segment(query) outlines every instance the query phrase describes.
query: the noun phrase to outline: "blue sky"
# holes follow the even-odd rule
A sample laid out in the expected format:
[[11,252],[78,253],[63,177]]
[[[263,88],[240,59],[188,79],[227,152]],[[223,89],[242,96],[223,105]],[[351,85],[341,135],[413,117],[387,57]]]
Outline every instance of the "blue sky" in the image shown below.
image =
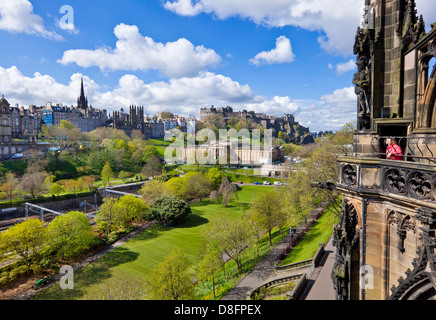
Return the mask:
[[[355,119],[356,105],[352,79],[355,67],[352,49],[356,29],[363,14],[363,0],[237,0],[95,0],[91,1],[77,0],[67,2],[63,0],[0,0],[0,38],[3,44],[0,53],[0,91],[12,105],[43,105],[49,101],[66,105],[74,105],[79,93],[80,78],[84,77],[85,91],[93,107],[118,110],[131,104],[143,105],[148,114],[166,110],[185,115],[197,115],[200,107],[231,105],[235,110],[246,109],[278,116],[284,113],[293,113],[298,121],[314,131],[339,129],[344,124]],[[417,0],[418,10],[423,13],[428,25],[436,20],[436,16],[430,0]],[[73,18],[74,26],[66,19],[68,29],[61,23],[66,14]],[[60,8],[67,4],[74,10],[61,13]]]

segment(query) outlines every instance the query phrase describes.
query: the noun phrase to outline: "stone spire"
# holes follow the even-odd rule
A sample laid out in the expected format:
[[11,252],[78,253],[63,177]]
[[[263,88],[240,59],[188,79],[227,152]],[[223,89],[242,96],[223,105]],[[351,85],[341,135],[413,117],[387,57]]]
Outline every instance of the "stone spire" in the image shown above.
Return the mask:
[[88,108],[88,101],[86,97],[85,98],[83,83],[83,78],[81,78],[81,85],[80,96],[77,101],[77,104],[78,108],[87,110],[86,109]]

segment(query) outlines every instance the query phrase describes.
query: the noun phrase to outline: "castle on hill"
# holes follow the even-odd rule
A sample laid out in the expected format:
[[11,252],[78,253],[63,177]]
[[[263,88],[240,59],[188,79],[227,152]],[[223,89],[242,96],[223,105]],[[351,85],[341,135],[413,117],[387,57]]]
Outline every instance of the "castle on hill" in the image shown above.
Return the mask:
[[244,109],[240,111],[234,111],[232,107],[228,106],[223,108],[217,108],[213,106],[210,108],[200,108],[200,122],[207,122],[208,118],[215,115],[222,116],[226,123],[233,119],[246,120],[260,129],[271,129],[274,137],[278,137],[280,130],[285,138],[286,135],[288,141],[297,144],[306,144],[314,142],[314,138],[309,129],[300,125],[295,119],[294,115],[287,113],[280,117],[267,115],[262,113],[257,113],[253,111],[248,111]]

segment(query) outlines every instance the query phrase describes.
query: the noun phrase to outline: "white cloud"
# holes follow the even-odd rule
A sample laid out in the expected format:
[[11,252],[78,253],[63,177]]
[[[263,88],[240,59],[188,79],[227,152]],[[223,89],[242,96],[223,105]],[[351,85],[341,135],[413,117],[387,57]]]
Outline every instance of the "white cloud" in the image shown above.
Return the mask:
[[63,39],[60,35],[54,32],[46,30],[43,20],[41,17],[33,12],[33,5],[27,0],[1,0],[0,5],[0,30],[4,30],[9,32],[24,33],[41,36],[50,39],[59,40]]
[[208,72],[201,72],[198,76],[190,78],[171,79],[167,82],[155,82],[147,84],[137,77],[133,75],[125,75],[120,78],[117,88],[101,95],[101,104],[115,108],[132,104],[144,105],[148,113],[153,113],[163,109],[170,109],[175,112],[192,113],[197,113],[201,107],[210,105],[231,104],[243,103],[248,101],[252,102],[255,96],[251,89],[248,85],[241,85],[237,82],[227,77]]
[[271,27],[296,26],[307,30],[320,32],[319,42],[322,48],[328,52],[346,56],[352,53],[352,46],[356,30],[362,20],[364,0],[337,0],[333,1],[325,0],[272,0],[268,1],[260,0],[196,0],[194,4],[189,0],[177,0],[173,1],[167,0],[164,7],[180,15],[194,15],[203,12],[216,15],[219,19],[225,19],[231,17],[247,18],[260,25],[265,25]]
[[203,6],[201,2],[196,3],[193,5],[190,0],[179,0],[176,2],[171,2],[167,1],[164,5],[165,8],[178,14],[184,16],[194,16],[199,14],[204,10]]
[[[166,0],[164,7],[180,15],[190,16],[202,13],[213,14],[222,20],[231,17],[247,18],[258,24],[272,27],[295,26],[311,31],[317,31],[321,33],[318,41],[322,48],[328,52],[345,56],[352,54],[352,47],[356,30],[362,21],[364,4],[364,0],[267,0]],[[434,0],[416,0],[418,13],[423,15],[429,32],[431,23],[436,22],[436,10],[434,10]]]
[[[46,102],[75,104],[80,91],[80,79],[82,75],[78,74],[71,75],[71,80],[68,85],[60,84],[52,77],[48,75],[43,75],[37,72],[31,77],[26,76],[15,66],[8,68],[4,68],[0,67],[0,87],[1,92],[12,106],[16,103],[26,106],[34,104],[37,105],[44,105]],[[91,95],[99,87],[92,81],[85,76],[84,80],[86,84],[85,88],[87,95]]]
[[348,72],[356,69],[356,64],[355,59],[350,59],[350,60],[344,63],[340,63],[336,65],[336,70],[337,74],[341,75]]
[[253,64],[257,66],[264,64],[272,64],[289,63],[294,61],[295,57],[294,52],[293,54],[291,43],[289,39],[284,36],[281,36],[276,39],[276,47],[269,51],[264,51],[259,53],[253,58],[248,61]]
[[48,101],[65,105],[75,105],[80,91],[80,78],[84,78],[85,93],[90,103],[97,108],[106,109],[110,112],[114,110],[119,110],[133,104],[144,106],[145,113],[151,115],[159,111],[167,110],[184,115],[199,115],[200,108],[212,105],[221,106],[231,105],[236,111],[244,109],[275,116],[281,116],[285,113],[292,113],[301,124],[310,127],[311,131],[330,130],[340,129],[345,123],[356,119],[356,97],[354,93],[354,87],[339,89],[328,95],[322,96],[319,100],[307,101],[294,100],[287,96],[276,96],[271,98],[255,94],[249,85],[244,85],[225,76],[208,72],[201,72],[195,77],[187,77],[158,82],[146,83],[141,79],[134,75],[127,74],[121,77],[116,87],[112,89],[104,88],[88,77],[78,73],[72,75],[68,84],[62,84],[58,82],[52,76],[36,73],[32,76],[25,76],[16,66],[9,68],[0,68],[0,94],[4,94],[11,105],[44,105]]
[[102,70],[127,70],[131,71],[140,70],[144,71],[152,69],[157,70],[170,77],[175,77],[194,76],[207,67],[213,67],[217,65],[221,62],[221,58],[214,50],[205,48],[204,46],[194,46],[191,42],[186,39],[182,38],[174,42],[169,42],[165,44],[156,42],[150,37],[145,37],[140,34],[137,26],[132,26],[121,24],[114,28],[114,33],[118,40],[114,49],[102,48],[94,50],[71,50],[65,51],[62,58],[58,62],[65,65],[73,63],[85,68],[96,66]]

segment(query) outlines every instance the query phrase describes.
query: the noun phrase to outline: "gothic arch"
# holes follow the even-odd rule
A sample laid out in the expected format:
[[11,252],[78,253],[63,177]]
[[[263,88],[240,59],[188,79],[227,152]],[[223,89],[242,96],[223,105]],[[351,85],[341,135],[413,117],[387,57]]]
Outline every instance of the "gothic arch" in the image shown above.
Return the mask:
[[405,273],[406,278],[400,277],[398,280],[398,286],[394,286],[391,288],[392,294],[389,298],[391,300],[436,300],[436,263],[434,260],[434,255],[436,243],[435,233],[436,223],[436,212],[425,208],[419,208],[417,211],[416,219],[422,223],[423,227],[420,234],[421,244],[417,250],[417,256],[412,263],[413,271],[409,268]]
[[417,120],[417,126],[421,128],[432,128],[436,127],[436,69],[434,66],[430,71],[430,61],[436,57],[436,39],[434,39],[429,41],[425,51],[419,59],[418,78],[418,102],[416,118]]

